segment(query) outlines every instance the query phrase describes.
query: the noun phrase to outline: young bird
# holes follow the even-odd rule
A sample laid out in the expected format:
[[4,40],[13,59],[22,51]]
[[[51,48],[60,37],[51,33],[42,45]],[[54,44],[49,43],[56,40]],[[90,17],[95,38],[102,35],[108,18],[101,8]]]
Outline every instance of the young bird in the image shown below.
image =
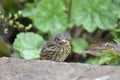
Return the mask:
[[65,60],[71,52],[71,47],[69,39],[70,41],[70,35],[66,32],[63,33],[59,34],[55,36],[52,40],[46,42],[46,44],[44,45],[40,54],[40,59],[43,60],[51,60],[59,62],[61,62]]

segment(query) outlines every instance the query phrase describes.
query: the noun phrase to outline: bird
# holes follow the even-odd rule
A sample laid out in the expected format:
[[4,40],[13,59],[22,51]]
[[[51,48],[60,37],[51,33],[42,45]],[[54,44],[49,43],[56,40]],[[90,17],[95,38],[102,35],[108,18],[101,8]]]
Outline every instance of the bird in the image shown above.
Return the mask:
[[58,34],[54,36],[51,40],[47,41],[43,46],[40,54],[40,59],[43,60],[50,60],[58,62],[62,62],[65,61],[65,60],[69,55],[71,52],[71,51],[70,36],[68,32],[65,32]]

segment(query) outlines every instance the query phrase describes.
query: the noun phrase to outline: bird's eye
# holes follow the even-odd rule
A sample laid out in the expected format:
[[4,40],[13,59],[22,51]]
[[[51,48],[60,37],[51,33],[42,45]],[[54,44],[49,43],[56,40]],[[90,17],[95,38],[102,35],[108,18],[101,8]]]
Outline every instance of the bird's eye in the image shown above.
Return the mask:
[[58,41],[61,39],[57,38],[57,42]]
[[55,38],[55,41],[59,41],[60,40],[57,36],[57,38]]

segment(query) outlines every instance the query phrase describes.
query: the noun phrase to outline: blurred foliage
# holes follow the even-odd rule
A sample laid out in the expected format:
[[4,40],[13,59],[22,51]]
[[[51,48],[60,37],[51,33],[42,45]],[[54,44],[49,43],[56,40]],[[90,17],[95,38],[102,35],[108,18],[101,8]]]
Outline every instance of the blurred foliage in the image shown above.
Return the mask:
[[83,25],[83,26],[88,32],[92,32],[96,30],[97,27],[99,27],[99,28],[104,30],[107,29],[114,29],[116,26],[116,22],[118,15],[117,13],[119,12],[120,13],[119,7],[115,7],[111,2],[111,0],[105,0],[107,1],[101,0],[73,0],[72,12],[72,16],[71,21],[77,25],[80,26],[78,25]]
[[2,0],[2,4],[4,9],[9,13],[9,12],[14,13],[18,11],[18,8],[19,10],[22,6],[21,7],[22,1],[23,0]]
[[99,64],[103,64],[116,65],[120,65],[120,52],[117,51],[113,49],[109,49],[107,50],[103,50],[103,52],[101,56],[100,55],[100,59],[98,63]]
[[[88,41],[83,40],[85,39],[79,38],[77,39],[72,39],[71,43],[73,48],[72,49],[73,52],[80,54],[84,56],[86,56],[85,51],[86,50],[90,47],[89,46],[87,42]],[[82,46],[81,47],[81,45],[82,45]]]
[[21,12],[22,11],[19,11],[16,13],[15,14],[9,13],[8,16],[4,14],[4,13],[0,11],[0,21],[1,25],[0,23],[1,27],[4,27],[4,32],[7,33],[8,31],[7,27],[8,28],[10,26],[22,31],[26,31],[31,29],[32,28],[32,24],[27,24],[25,25],[20,22],[21,18],[23,18]]
[[16,39],[15,40],[13,46],[15,49],[16,50],[17,50],[24,59],[34,59],[39,58],[39,54],[41,49],[42,44],[44,41],[42,37],[37,34],[30,32],[26,32],[28,33],[22,33],[18,34]]
[[10,54],[10,49],[9,45],[5,43],[5,42],[2,38],[1,36],[0,39],[0,57],[1,57],[5,56],[10,57],[11,53]]
[[97,57],[93,57],[95,58],[89,58],[85,63],[89,64],[98,65],[99,65],[98,62],[99,62],[99,58]]
[[116,44],[113,44],[107,43],[102,46],[97,46],[93,47],[93,49],[86,52],[89,54],[94,55],[94,58],[91,58],[86,61],[86,63],[100,65],[104,64],[111,65],[120,65],[120,45]]
[[116,39],[114,39],[115,42],[120,45],[120,38]]
[[[85,50],[89,49],[91,47],[90,42],[93,38],[92,39],[91,33],[95,32],[98,28],[104,31],[105,30],[109,30],[114,38],[114,42],[115,40],[119,45],[120,43],[120,37],[119,33],[120,33],[119,25],[120,5],[119,6],[120,2],[119,0],[105,0],[107,1],[101,0],[52,0],[54,1],[48,0],[6,0],[2,1],[2,6],[4,10],[4,11],[8,13],[8,16],[4,15],[0,15],[0,22],[2,25],[0,24],[0,27],[4,27],[4,33],[8,34],[9,30],[6,26],[12,27],[16,29],[20,32],[15,39],[14,43],[12,45],[17,52],[25,59],[34,59],[39,58],[39,54],[43,44],[44,40],[43,38],[48,39],[53,35],[57,33],[63,32],[66,30],[70,32],[72,36],[71,42],[72,48],[72,53],[76,53],[82,55],[82,57],[88,55]],[[104,46],[105,50],[103,48],[101,49],[90,51],[91,54],[88,54],[93,57],[87,58],[86,64],[87,63],[96,64],[100,65],[105,64],[115,65],[119,65],[120,62],[118,58],[119,58],[119,52],[112,48]],[[80,31],[76,30],[77,31],[72,32],[75,27],[79,27],[81,29]],[[105,34],[101,34],[97,33],[101,36]],[[32,32],[28,32],[26,31],[31,31],[32,29]],[[96,36],[93,37],[97,37],[97,34]],[[94,40],[94,41],[98,42],[95,40]],[[23,20],[26,19],[28,20]],[[8,25],[3,25],[6,24]]]
[[[116,23],[118,16],[118,15],[120,12],[119,7],[115,6],[111,2],[110,0],[105,0],[107,1],[101,0],[82,0],[73,0],[72,5],[72,11],[70,16],[71,18],[71,23],[69,24],[73,24],[79,26],[79,25],[83,25],[84,29],[85,29],[89,32],[91,32],[95,31],[97,27],[104,30],[107,29],[114,29],[116,27]],[[46,32],[50,31],[51,33],[55,33],[53,32],[58,31],[65,30],[67,26],[67,13],[66,15],[65,10],[67,10],[70,8],[65,8],[62,1],[56,0],[52,2],[53,1],[47,0],[43,0],[45,1],[37,1],[34,3],[27,3],[25,9],[23,11],[23,15],[26,16],[30,17],[34,22],[34,25],[40,30],[44,32]],[[41,18],[38,18],[39,17]]]
[[65,7],[62,1],[58,0],[51,1],[49,0],[43,0],[41,1],[37,1],[34,3],[27,3],[24,10],[22,11],[23,15],[28,17],[32,19],[36,28],[38,28],[40,31],[45,33],[46,32],[52,33],[52,34],[63,31],[67,28],[67,13],[66,15],[64,11]]
[[120,34],[119,36],[120,32],[120,25],[118,28],[113,30],[114,31],[111,31],[112,36],[113,34],[114,40],[117,44],[120,44]]

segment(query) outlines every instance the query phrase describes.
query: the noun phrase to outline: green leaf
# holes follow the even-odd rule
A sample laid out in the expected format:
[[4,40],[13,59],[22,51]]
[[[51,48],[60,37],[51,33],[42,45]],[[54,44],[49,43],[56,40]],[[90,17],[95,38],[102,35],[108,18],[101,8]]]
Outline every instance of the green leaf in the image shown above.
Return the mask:
[[107,49],[109,50],[104,50],[101,57],[100,56],[100,61],[97,63],[102,64],[112,64],[110,65],[115,64],[117,63],[117,66],[119,64],[120,66],[120,55],[116,50],[112,49]]
[[23,17],[24,16],[27,16],[32,19],[34,18],[38,11],[38,9],[36,3],[26,3],[25,8],[22,12]]
[[58,0],[52,0],[54,1],[48,0],[43,0],[41,1],[36,1],[36,3],[30,4],[28,5],[30,6],[26,6],[26,10],[25,8],[22,13],[23,13],[23,15],[30,17],[32,19],[35,26],[37,28],[41,31],[44,32],[49,32],[53,33],[60,32],[66,29],[67,27],[67,16],[64,11],[64,7],[65,9],[63,2],[64,1]]
[[72,42],[73,52],[84,55],[84,51],[89,48],[89,46],[87,42],[83,39],[81,38],[77,38],[79,39],[72,39],[71,44]]
[[99,58],[89,58],[85,63],[89,64],[98,65],[99,65],[98,62],[99,62]]
[[25,59],[36,59],[40,58],[38,54],[39,52],[40,54],[40,50],[25,50],[21,52],[21,56],[24,56]]
[[112,35],[115,39],[115,41],[119,42],[120,37],[119,33],[120,35],[120,26],[118,26],[118,28],[112,30],[111,33]]
[[112,29],[116,27],[116,22],[118,14],[117,16],[116,11],[120,13],[120,11],[118,7],[113,6],[113,3],[112,5],[111,0],[105,0],[107,1],[101,0],[73,0],[72,9],[72,14],[71,19],[72,23],[76,24],[77,25],[83,25],[83,26],[88,32],[92,32],[96,30],[97,26],[98,27],[101,29]]
[[4,31],[5,34],[9,33],[8,32],[8,28],[5,28]]
[[116,38],[118,39],[114,39],[115,42],[120,45],[120,38]]
[[39,57],[39,55],[41,48],[42,44],[44,41],[42,37],[36,34],[31,32],[26,32],[28,33],[21,33],[17,35],[17,37],[14,42],[13,46],[15,49],[16,50],[21,53],[19,54],[25,59],[34,59]]

